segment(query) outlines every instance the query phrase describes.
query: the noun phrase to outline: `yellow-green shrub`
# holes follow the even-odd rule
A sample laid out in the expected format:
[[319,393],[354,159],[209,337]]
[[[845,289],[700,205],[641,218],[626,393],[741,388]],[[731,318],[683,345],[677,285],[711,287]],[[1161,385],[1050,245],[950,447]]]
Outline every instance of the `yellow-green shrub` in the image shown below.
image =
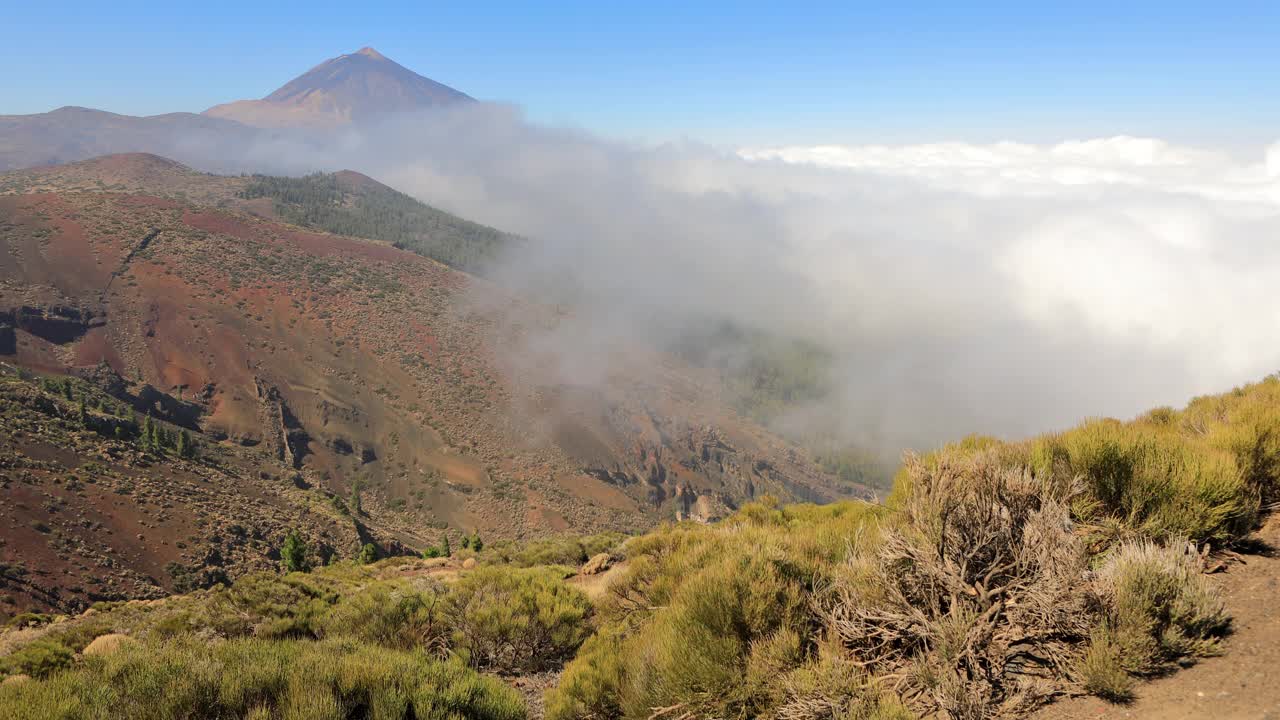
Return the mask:
[[0,675],[12,675],[23,674],[38,678],[43,678],[71,665],[74,654],[72,649],[56,639],[46,637],[35,640],[13,653],[0,659]]
[[357,591],[344,595],[326,614],[320,624],[321,633],[327,637],[347,635],[378,645],[408,649],[426,647],[442,653],[446,649],[449,630],[443,613],[440,595],[436,590],[415,587],[406,582],[383,582],[374,583]]
[[13,720],[71,717],[92,720],[127,717],[133,720],[156,720],[186,717],[245,717],[338,720],[357,716],[377,720],[482,718],[516,720],[526,716],[519,696],[501,683],[475,674],[460,664],[436,661],[422,654],[393,651],[348,640],[318,642],[242,639],[212,644],[190,641],[124,647],[110,655],[85,658],[74,668],[43,680],[0,687],[0,705]]
[[447,595],[444,611],[452,631],[452,648],[472,666],[501,672],[536,671],[551,668],[571,656],[591,633],[592,604],[580,591],[566,584],[557,573],[543,569],[516,569],[500,567],[482,567],[461,577]]
[[782,678],[812,655],[819,623],[810,606],[816,588],[824,587],[839,573],[845,556],[874,546],[883,509],[866,503],[781,507],[771,501],[752,503],[716,527],[682,523],[632,540],[626,546],[628,566],[611,586],[601,609],[607,624],[565,669],[560,685],[547,695],[548,718],[650,717],[653,708],[681,704],[682,710],[699,716],[752,717],[783,701]]
[[1218,592],[1201,571],[1200,559],[1190,547],[1162,546],[1144,541],[1121,545],[1099,570],[1095,584],[1104,608],[1104,631],[1117,649],[1122,667],[1130,673],[1151,674],[1165,670],[1181,659],[1215,654],[1219,639],[1229,628],[1230,621]]

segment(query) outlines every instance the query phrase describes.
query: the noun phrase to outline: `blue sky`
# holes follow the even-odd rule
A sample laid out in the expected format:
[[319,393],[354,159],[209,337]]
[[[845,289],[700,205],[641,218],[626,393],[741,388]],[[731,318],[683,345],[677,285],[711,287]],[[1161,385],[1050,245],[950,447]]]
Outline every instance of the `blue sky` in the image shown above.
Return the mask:
[[597,1],[584,3],[308,4],[223,2],[202,4],[76,3],[10,4],[0,49],[0,114],[40,112],[71,103],[137,115],[205,108],[221,101],[261,96],[325,58],[371,45],[408,67],[478,97],[520,104],[536,120],[582,127],[609,135],[653,139],[687,136],[722,143],[796,143],[1013,139],[1035,141],[1124,133],[1222,142],[1274,140],[1280,113],[1280,3],[1126,2],[991,2],[968,8],[966,3],[640,3],[619,5]]

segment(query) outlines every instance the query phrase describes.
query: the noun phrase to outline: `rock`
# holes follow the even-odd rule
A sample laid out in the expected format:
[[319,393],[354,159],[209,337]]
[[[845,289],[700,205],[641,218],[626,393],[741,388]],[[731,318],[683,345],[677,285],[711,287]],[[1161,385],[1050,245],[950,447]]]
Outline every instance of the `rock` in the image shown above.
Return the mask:
[[584,564],[580,570],[580,574],[585,575],[592,575],[597,574],[606,570],[612,565],[613,557],[608,553],[601,553],[592,557]]
[[468,558],[462,562],[462,569],[468,570],[473,569],[477,564],[475,558]]
[[108,655],[114,653],[125,644],[133,642],[132,638],[124,634],[116,633],[109,633],[97,637],[83,649],[82,654],[86,656],[103,655]]

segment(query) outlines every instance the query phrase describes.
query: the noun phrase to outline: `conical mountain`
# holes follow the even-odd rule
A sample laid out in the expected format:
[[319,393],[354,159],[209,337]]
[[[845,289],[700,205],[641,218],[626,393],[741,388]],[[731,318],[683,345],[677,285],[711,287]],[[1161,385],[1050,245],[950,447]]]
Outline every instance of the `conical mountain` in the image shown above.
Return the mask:
[[234,120],[257,127],[330,127],[359,122],[393,113],[412,111],[474,101],[471,97],[457,90],[420,75],[389,59],[371,47],[366,47],[354,53],[342,55],[325,61],[260,100],[244,100],[218,105],[205,111],[205,115]]

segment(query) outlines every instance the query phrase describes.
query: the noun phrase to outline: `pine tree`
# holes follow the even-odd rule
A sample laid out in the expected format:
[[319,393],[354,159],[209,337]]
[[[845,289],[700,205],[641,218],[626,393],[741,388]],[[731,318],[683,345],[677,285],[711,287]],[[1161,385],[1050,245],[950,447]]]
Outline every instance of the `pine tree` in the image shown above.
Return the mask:
[[483,549],[484,545],[477,530],[475,531],[471,539],[471,549],[478,553]]
[[442,538],[441,549],[443,556],[447,557],[451,557],[452,554],[451,549],[449,538],[447,533],[444,533]]
[[471,545],[471,537],[464,535],[462,541],[462,545],[463,549],[470,549]]
[[376,548],[373,544],[369,543],[362,546],[358,560],[360,564],[371,564],[377,560],[377,552]]
[[190,451],[190,440],[188,432],[184,429],[177,437],[176,448],[177,456],[184,458],[188,458]]
[[146,449],[151,449],[155,432],[155,426],[149,411],[142,427],[140,439],[142,446]]
[[358,477],[353,480],[351,491],[350,504],[353,516],[363,514],[361,500],[361,490],[363,486],[363,480]]
[[88,417],[85,397],[81,394],[78,405],[78,415],[79,421],[82,426],[88,426]]
[[281,559],[287,572],[305,571],[307,549],[304,541],[296,530],[291,530],[286,536],[281,549]]
[[63,385],[63,393],[66,399],[70,401],[74,399],[73,387],[70,378],[65,378]]

